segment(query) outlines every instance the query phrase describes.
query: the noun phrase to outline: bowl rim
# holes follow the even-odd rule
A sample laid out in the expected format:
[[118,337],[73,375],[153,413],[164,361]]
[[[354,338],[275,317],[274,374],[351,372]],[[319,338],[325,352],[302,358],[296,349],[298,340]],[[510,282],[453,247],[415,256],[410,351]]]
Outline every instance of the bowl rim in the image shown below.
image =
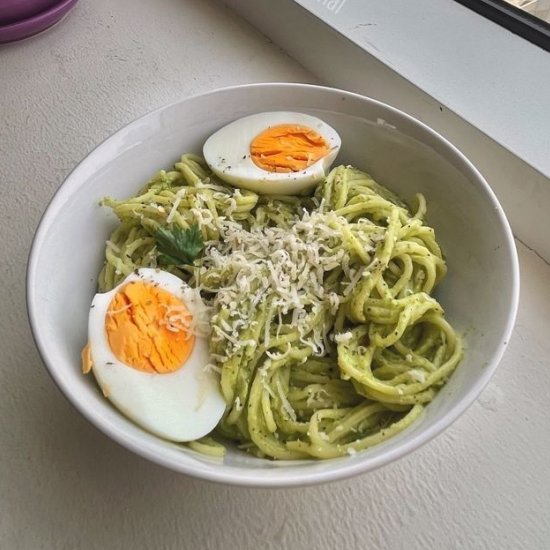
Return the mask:
[[[205,480],[231,485],[253,487],[301,487],[341,480],[377,469],[407,455],[425,444],[441,433],[458,419],[477,399],[493,375],[510,340],[518,309],[520,276],[517,252],[512,231],[502,208],[496,196],[485,179],[469,159],[454,145],[443,136],[421,121],[399,109],[367,96],[331,87],[308,84],[280,82],[267,82],[229,86],[191,95],[148,112],[116,130],[92,149],[71,171],[50,199],[40,219],[30,247],[26,273],[26,305],[33,339],[48,373],[67,400],[93,425],[116,442],[140,456],[174,471]],[[434,422],[434,424],[408,441],[380,456],[347,465],[335,462],[333,467],[328,467],[320,471],[308,472],[304,471],[285,475],[262,477],[262,469],[241,471],[237,468],[207,470],[177,462],[156,452],[152,445],[130,435],[116,426],[98,419],[92,410],[85,407],[71,391],[58,371],[52,357],[48,356],[46,343],[37,327],[36,316],[38,307],[35,293],[39,252],[51,223],[55,219],[56,207],[61,207],[70,182],[75,178],[85,161],[91,162],[99,149],[112,140],[123,130],[130,130],[145,118],[157,114],[178,104],[197,98],[253,88],[308,89],[314,91],[334,92],[347,97],[369,102],[405,119],[441,143],[460,161],[463,170],[467,171],[491,202],[506,239],[507,252],[511,260],[511,297],[504,330],[499,339],[498,346],[470,390],[456,402],[446,414]]]

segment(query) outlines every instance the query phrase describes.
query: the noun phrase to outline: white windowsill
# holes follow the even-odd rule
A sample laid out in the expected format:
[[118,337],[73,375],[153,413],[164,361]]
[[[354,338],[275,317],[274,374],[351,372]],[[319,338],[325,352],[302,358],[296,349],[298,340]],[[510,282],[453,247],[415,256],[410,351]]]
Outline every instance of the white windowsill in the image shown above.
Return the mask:
[[353,42],[463,118],[542,173],[550,178],[550,53],[536,46],[452,0],[368,0],[338,0],[333,10],[329,9],[330,0],[294,0]]
[[371,96],[409,112],[447,137],[477,165],[495,191],[507,213],[516,236],[548,261],[550,257],[550,218],[546,212],[550,204],[550,54],[452,0],[256,0],[223,0],[301,63],[324,83]]

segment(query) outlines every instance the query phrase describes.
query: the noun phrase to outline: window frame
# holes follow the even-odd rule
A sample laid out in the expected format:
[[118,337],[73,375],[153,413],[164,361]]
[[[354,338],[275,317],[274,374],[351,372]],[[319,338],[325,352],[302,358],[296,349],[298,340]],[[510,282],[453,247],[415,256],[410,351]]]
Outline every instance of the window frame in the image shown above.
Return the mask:
[[524,11],[517,7],[502,0],[455,0],[459,3],[502,26],[532,43],[550,52],[550,24]]

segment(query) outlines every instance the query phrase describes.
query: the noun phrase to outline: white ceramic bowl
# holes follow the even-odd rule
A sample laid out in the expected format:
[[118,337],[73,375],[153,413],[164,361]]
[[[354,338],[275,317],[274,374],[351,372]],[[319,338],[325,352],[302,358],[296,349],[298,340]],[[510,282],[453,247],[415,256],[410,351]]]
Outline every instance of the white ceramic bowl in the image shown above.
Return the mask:
[[[344,91],[299,84],[261,84],[227,88],[182,100],[144,116],[117,132],[94,150],[68,177],[49,205],[37,231],[29,259],[27,285],[28,310],[36,343],[52,378],[75,407],[98,428],[129,449],[157,463],[186,474],[215,481],[252,486],[296,486],[341,479],[377,468],[413,451],[449,426],[478,396],[494,372],[508,342],[516,314],[519,282],[517,257],[512,234],[500,205],[483,177],[457,149],[433,130],[402,112],[374,100]],[[312,114],[332,125],[343,137],[339,161],[368,170],[377,180],[407,198],[419,191],[427,196],[430,220],[448,260],[449,274],[437,292],[451,322],[466,335],[466,357],[419,420],[393,439],[353,456],[326,461],[275,462],[253,458],[237,450],[230,450],[223,462],[160,439],[142,430],[114,409],[97,388],[92,377],[84,377],[80,371],[80,351],[86,339],[89,304],[96,290],[96,277],[103,261],[104,241],[117,222],[107,210],[98,208],[98,200],[107,194],[122,198],[133,194],[158,168],[170,166],[183,151],[201,152],[203,142],[214,131],[238,117],[267,110],[289,110]]]

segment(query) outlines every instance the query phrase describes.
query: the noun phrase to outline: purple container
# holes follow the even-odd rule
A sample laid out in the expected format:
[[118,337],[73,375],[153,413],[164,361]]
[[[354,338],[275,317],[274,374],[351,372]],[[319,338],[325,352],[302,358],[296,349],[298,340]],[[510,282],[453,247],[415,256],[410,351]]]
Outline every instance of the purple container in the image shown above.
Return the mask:
[[11,23],[16,23],[36,15],[48,9],[58,2],[58,0],[0,0],[0,25],[4,26]]
[[[0,0],[0,44],[14,41],[29,37],[45,30],[52,26],[63,18],[79,0]],[[18,19],[17,21],[5,24],[4,17],[17,13],[21,13],[24,7],[32,11],[32,6],[36,7],[38,5],[45,7],[43,10],[30,16],[25,19]],[[8,9],[12,5],[12,12]]]

